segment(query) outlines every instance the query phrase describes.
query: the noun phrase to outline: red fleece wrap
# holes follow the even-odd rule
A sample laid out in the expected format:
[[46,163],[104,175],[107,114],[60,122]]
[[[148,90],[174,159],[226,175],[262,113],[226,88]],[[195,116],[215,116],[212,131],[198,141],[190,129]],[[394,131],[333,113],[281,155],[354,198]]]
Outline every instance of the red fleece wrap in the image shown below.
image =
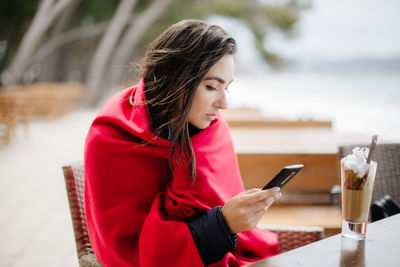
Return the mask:
[[[186,221],[218,205],[222,206],[231,198],[244,190],[227,123],[220,116],[207,128],[194,135],[191,139],[196,158],[196,166],[197,176],[195,182],[191,182],[185,168],[176,168],[172,174],[168,164],[170,142],[155,136],[150,130],[146,107],[143,103],[145,99],[143,81],[136,86],[117,93],[102,109],[92,125],[87,136],[85,150],[85,197],[87,225],[92,246],[100,262],[106,266],[204,266],[199,255]],[[279,253],[276,234],[256,228],[254,230],[238,233],[238,248],[231,253],[226,254],[224,258],[211,266],[238,266],[250,263]],[[129,98],[132,93],[135,106],[130,105]]]

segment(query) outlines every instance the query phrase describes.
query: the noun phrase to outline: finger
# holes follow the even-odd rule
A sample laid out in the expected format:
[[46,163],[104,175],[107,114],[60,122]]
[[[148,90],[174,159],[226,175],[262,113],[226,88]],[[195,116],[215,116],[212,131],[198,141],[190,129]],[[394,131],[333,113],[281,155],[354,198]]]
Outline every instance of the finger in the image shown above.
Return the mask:
[[253,228],[257,224],[264,214],[265,213],[263,209],[260,210],[252,212],[248,212],[246,217],[248,218],[246,219],[249,224],[253,225]]
[[238,194],[237,196],[240,196],[240,202],[242,202],[242,204],[248,204],[255,201],[254,199],[256,195],[260,193],[261,191],[262,190],[258,188],[255,188],[248,190]]
[[245,193],[249,193],[249,194],[253,193],[258,192],[262,189],[258,188],[251,188],[253,189],[246,190]]
[[270,207],[273,203],[281,197],[282,193],[280,192],[279,192],[274,195],[274,196],[255,202],[249,204],[250,207],[251,205],[252,210],[255,211],[264,210],[264,211]]
[[281,198],[282,194],[280,191],[278,192],[275,193],[275,194],[270,197],[271,198],[275,199],[273,200],[275,201]]
[[276,197],[279,191],[280,193],[280,189],[279,187],[275,187],[270,189],[264,190],[253,191],[252,193],[247,194],[244,196],[243,197],[243,201],[245,204],[248,203],[256,202],[265,200],[267,198],[272,197]]
[[262,218],[265,213],[265,212],[266,211],[262,210],[260,211],[257,213],[256,213],[254,217],[255,225],[257,225]]
[[281,198],[282,194],[283,193],[279,192],[275,195],[275,197],[267,199],[266,208],[265,210],[269,208],[273,203]]
[[249,204],[247,212],[252,213],[263,212],[271,206],[275,200],[275,198],[273,197],[269,197],[269,198],[261,200],[261,201],[254,202]]
[[241,192],[240,193],[236,195],[236,197],[240,197],[244,199],[245,199],[249,196],[254,194],[255,193],[260,191],[260,189],[258,188],[254,188],[252,189],[251,189]]
[[257,193],[261,191],[261,189],[257,188],[254,188],[247,190],[239,194],[247,197]]
[[266,200],[264,211],[265,211],[275,202],[275,198],[270,198]]

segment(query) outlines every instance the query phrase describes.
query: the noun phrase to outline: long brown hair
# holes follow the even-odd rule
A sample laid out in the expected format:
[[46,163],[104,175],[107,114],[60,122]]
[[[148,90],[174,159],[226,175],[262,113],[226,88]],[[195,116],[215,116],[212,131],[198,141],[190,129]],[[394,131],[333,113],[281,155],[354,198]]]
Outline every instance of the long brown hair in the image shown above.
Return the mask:
[[[151,44],[142,60],[143,74],[146,98],[152,127],[155,134],[164,138],[172,132],[172,138],[169,161],[172,170],[174,158],[176,166],[181,166],[185,167],[192,181],[196,178],[196,160],[190,140],[188,117],[195,92],[206,74],[217,61],[227,54],[235,55],[237,49],[235,40],[226,33],[221,27],[198,20],[184,20],[173,25],[160,34],[158,38]],[[184,164],[180,165],[182,159]]]

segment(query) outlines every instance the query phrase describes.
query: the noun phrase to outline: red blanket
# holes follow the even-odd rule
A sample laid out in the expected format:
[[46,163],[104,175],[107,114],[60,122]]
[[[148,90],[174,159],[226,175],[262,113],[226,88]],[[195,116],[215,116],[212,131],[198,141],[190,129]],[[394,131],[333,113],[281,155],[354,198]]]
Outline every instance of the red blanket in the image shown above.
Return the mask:
[[[103,108],[93,123],[87,136],[85,150],[85,197],[87,225],[92,246],[100,262],[107,266],[203,266],[195,244],[185,221],[217,205],[223,205],[233,196],[244,190],[241,179],[236,158],[227,124],[220,115],[207,129],[198,133],[191,138],[196,157],[196,166],[197,176],[194,183],[190,182],[185,170],[181,168],[171,173],[168,162],[170,142],[155,136],[150,130],[144,102],[143,81],[135,87],[124,90],[116,94]],[[257,228],[251,231],[238,233],[238,248],[211,266],[237,266],[246,264],[278,253],[277,236],[271,233]],[[133,92],[135,107],[128,102],[130,94]]]

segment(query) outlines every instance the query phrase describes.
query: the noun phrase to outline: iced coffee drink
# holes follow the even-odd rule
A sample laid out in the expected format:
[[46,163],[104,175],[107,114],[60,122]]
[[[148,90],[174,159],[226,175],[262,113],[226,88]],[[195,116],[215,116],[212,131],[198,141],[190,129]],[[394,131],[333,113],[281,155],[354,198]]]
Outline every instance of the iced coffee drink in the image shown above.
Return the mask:
[[364,238],[371,200],[377,164],[372,160],[368,165],[367,160],[369,152],[369,148],[361,148],[357,147],[353,149],[352,153],[341,160],[341,176],[342,198],[342,219],[343,217],[342,234],[345,236],[360,238]]

